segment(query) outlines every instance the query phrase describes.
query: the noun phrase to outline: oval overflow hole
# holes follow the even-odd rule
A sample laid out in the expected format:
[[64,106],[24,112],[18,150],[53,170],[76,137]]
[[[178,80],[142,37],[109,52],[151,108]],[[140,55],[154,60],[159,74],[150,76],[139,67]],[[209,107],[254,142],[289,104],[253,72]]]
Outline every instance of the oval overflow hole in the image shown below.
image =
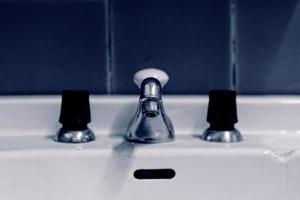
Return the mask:
[[137,179],[170,179],[174,178],[176,174],[175,170],[171,169],[139,169],[134,172],[134,177]]

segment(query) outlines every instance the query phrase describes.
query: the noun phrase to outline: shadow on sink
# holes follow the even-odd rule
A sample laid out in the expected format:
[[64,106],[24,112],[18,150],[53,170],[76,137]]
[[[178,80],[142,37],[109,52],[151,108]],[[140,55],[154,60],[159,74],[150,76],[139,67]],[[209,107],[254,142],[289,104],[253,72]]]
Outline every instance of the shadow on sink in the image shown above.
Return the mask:
[[108,199],[118,199],[122,193],[123,190],[126,182],[130,179],[132,166],[133,163],[135,158],[134,156],[135,144],[128,142],[124,139],[125,140],[121,143],[113,147],[111,155],[108,157],[110,158],[107,164],[107,168],[105,173],[106,177],[104,186],[102,194],[103,194],[103,198]]
[[111,128],[110,136],[125,137],[129,123],[131,122],[134,115],[136,111],[138,103],[134,104],[129,104],[123,107],[119,110],[118,114],[114,120],[113,121]]

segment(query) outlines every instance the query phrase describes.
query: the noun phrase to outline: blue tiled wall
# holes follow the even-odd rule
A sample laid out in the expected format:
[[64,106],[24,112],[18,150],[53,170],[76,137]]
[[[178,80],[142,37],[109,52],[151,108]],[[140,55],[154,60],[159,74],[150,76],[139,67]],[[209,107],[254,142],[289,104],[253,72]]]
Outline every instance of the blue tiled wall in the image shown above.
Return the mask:
[[86,89],[97,94],[125,94],[139,93],[132,81],[134,72],[145,67],[157,67],[165,70],[171,77],[163,93],[172,94],[205,94],[211,89],[235,89],[241,94],[296,94],[300,93],[300,6],[297,0],[185,0],[46,0],[34,0],[13,1],[0,1],[0,94],[58,94],[64,89]]
[[200,0],[202,1],[189,0],[184,2],[181,0],[133,0],[129,1],[119,0],[113,0],[112,9],[113,7],[113,41],[114,83],[115,93],[133,93],[138,90],[131,80],[136,71],[144,67],[158,67],[167,71],[171,78],[165,89],[165,93],[206,93],[209,88],[230,88],[229,37],[229,3],[225,1],[213,0]]
[[300,93],[300,7],[300,3],[296,0],[270,0],[266,1],[256,0],[239,0],[237,6],[238,60],[239,64],[237,70],[237,75],[238,81],[237,88],[240,93],[255,94],[263,94],[267,93],[280,94],[295,94]]
[[87,89],[94,93],[106,93],[106,88],[105,25],[104,2],[87,2],[81,1],[77,2],[65,1],[23,1],[21,2],[9,1],[7,2],[0,2],[0,94],[46,94],[59,93],[63,89]]

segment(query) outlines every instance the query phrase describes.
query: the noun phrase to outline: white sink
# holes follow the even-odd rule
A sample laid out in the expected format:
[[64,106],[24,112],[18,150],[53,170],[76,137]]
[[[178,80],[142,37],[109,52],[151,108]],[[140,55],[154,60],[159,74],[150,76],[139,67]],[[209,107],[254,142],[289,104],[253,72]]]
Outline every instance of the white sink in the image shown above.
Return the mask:
[[[0,97],[0,199],[11,200],[102,200],[145,200],[162,199],[179,200],[185,199],[192,200],[300,200],[300,194],[300,131],[300,97],[238,97],[239,122],[236,126],[244,136],[244,142],[227,144],[211,143],[200,140],[199,135],[209,126],[206,122],[207,98],[200,96],[166,96],[164,100],[166,111],[173,122],[176,136],[176,140],[170,143],[145,145],[128,143],[123,139],[129,121],[134,113],[138,100],[138,96],[91,96],[92,122],[90,126],[95,132],[97,140],[93,142],[82,144],[68,144],[53,142],[52,137],[59,126],[58,121],[60,106],[60,97]],[[169,172],[175,172],[175,176],[162,179],[137,179],[134,175],[136,171],[141,169],[158,171],[163,169]],[[146,170],[145,176],[155,176]]]

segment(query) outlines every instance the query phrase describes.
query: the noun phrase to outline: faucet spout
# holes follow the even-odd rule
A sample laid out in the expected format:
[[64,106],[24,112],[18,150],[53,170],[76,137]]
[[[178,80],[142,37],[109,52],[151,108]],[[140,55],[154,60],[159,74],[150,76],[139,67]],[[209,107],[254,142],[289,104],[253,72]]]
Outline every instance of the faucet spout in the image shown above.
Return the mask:
[[143,116],[148,117],[155,117],[159,115],[160,107],[160,103],[162,103],[158,100],[147,99],[143,101],[142,100],[142,104],[141,102]]
[[[139,105],[136,114],[133,118],[129,127],[127,135],[127,140],[132,142],[147,143],[155,143],[166,142],[174,140],[174,133],[173,126],[169,118],[165,113],[162,101],[161,88],[161,82],[157,79],[152,77],[148,77],[136,82],[140,87],[140,96]],[[145,71],[143,70],[139,72],[134,76],[140,75],[138,74]],[[162,70],[157,70],[160,72]]]
[[158,115],[159,115],[160,105],[162,100],[161,97],[161,85],[159,81],[157,79],[153,78],[147,78],[141,83],[140,101],[142,109],[141,109],[144,116],[150,117],[154,117]]

